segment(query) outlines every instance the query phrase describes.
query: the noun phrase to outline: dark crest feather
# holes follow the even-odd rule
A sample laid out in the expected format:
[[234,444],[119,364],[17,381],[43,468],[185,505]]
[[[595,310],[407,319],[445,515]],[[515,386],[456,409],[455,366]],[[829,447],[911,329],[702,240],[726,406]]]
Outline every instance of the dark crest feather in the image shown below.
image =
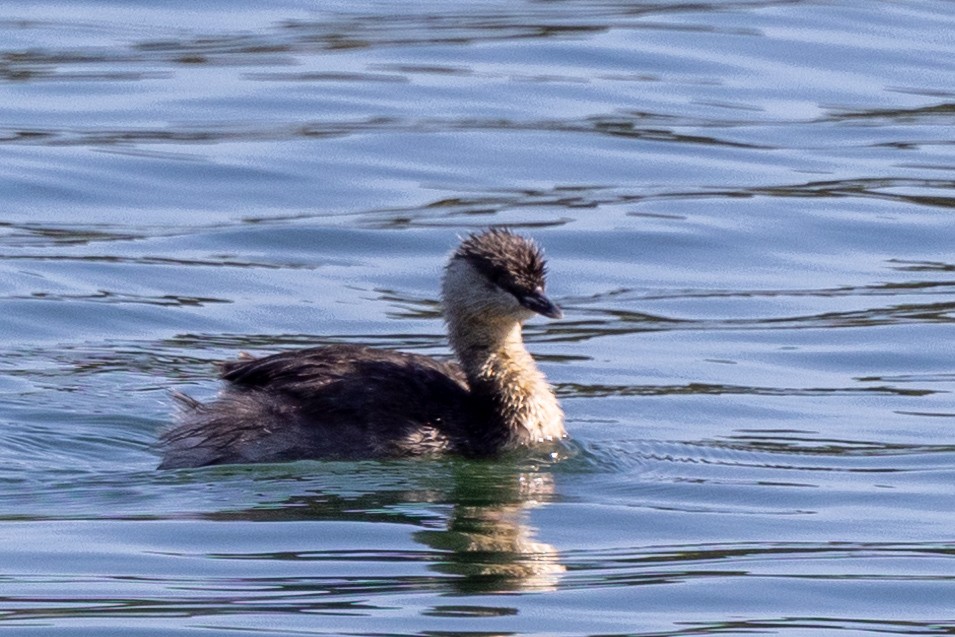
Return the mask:
[[464,239],[455,253],[453,257],[465,259],[493,283],[515,295],[525,295],[545,287],[546,265],[542,251],[536,243],[505,228],[493,228],[486,231],[472,234]]

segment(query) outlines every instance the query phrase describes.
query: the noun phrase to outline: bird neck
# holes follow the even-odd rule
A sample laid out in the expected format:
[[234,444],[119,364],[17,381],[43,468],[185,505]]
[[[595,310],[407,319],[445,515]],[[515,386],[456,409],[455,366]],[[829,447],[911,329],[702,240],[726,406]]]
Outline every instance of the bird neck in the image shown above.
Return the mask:
[[472,317],[466,326],[452,320],[448,321],[451,343],[466,374],[473,395],[487,404],[491,411],[491,419],[499,425],[500,431],[493,431],[493,423],[484,423],[492,428],[485,436],[496,440],[499,446],[520,446],[563,438],[566,434],[563,425],[563,413],[552,389],[523,344],[521,322],[481,320]]

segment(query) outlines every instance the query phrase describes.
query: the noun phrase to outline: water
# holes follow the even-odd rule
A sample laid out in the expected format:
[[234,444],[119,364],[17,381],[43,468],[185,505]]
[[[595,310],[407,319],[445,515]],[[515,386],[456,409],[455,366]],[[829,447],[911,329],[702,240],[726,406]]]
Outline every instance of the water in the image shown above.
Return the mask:
[[[0,22],[0,626],[12,634],[235,635],[448,635],[951,634],[955,629],[955,435],[955,151],[955,5],[945,1],[638,3],[606,1],[419,3],[122,3],[94,0],[83,3],[32,2],[3,7]],[[566,310],[563,322],[533,321],[527,339],[562,397],[574,442],[562,459],[527,456],[497,461],[315,463],[157,472],[156,432],[170,422],[174,387],[205,399],[216,392],[213,363],[244,351],[263,353],[319,343],[358,342],[446,355],[436,295],[443,260],[461,232],[506,223],[538,238],[550,256],[551,292]]]

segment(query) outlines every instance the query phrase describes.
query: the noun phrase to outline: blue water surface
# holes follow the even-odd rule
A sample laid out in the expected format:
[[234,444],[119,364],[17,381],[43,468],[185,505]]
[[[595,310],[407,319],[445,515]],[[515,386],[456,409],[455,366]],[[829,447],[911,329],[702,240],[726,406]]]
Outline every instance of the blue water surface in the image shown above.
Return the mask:
[[[951,634],[955,628],[955,134],[955,5],[944,0],[642,2],[546,0],[446,2],[88,2],[19,2],[0,9],[0,626],[23,635],[778,635]],[[156,435],[173,421],[172,389],[209,399],[217,390],[215,363],[245,352],[261,354],[320,344],[359,343],[448,356],[437,295],[443,262],[461,234],[503,224],[538,239],[549,255],[549,290],[566,312],[563,321],[534,320],[524,333],[562,400],[572,440],[558,458],[534,453],[491,461],[315,462],[158,472]]]

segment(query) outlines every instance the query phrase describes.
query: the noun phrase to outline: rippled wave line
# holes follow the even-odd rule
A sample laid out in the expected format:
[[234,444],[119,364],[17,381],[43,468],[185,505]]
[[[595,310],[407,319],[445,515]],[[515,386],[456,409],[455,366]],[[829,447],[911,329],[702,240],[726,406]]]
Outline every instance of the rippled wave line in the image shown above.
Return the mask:
[[897,388],[886,385],[863,387],[826,388],[822,387],[799,388],[735,385],[711,383],[689,383],[681,385],[645,385],[641,386],[629,385],[558,383],[555,387],[561,397],[605,397],[691,395],[745,395],[768,396],[842,396],[863,394],[907,396],[921,397],[943,392],[939,390]]
[[52,146],[103,146],[129,144],[204,144],[219,142],[281,141],[302,138],[339,138],[371,132],[433,134],[453,132],[533,132],[592,133],[609,136],[661,142],[698,144],[746,149],[767,150],[773,147],[696,134],[683,133],[667,128],[639,126],[636,122],[612,116],[595,116],[579,120],[529,120],[458,118],[449,119],[429,118],[415,120],[386,117],[376,117],[360,120],[329,122],[316,122],[259,128],[206,125],[201,127],[168,129],[85,129],[0,128],[0,143]]

